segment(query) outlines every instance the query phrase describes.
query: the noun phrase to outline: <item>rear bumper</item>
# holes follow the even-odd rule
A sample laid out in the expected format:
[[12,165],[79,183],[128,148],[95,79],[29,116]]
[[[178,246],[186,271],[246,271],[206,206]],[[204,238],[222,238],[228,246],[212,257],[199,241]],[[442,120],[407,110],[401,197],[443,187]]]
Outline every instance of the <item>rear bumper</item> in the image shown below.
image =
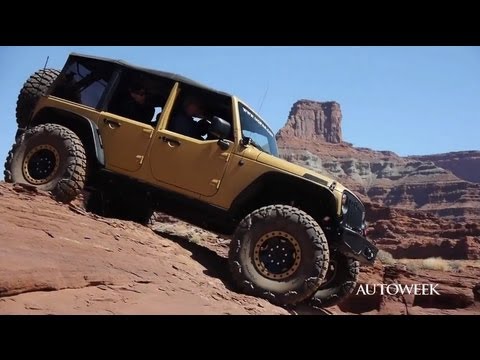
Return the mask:
[[363,236],[345,227],[341,227],[339,232],[338,245],[338,249],[344,254],[349,257],[352,257],[359,261],[363,264],[369,265],[373,265],[379,249]]

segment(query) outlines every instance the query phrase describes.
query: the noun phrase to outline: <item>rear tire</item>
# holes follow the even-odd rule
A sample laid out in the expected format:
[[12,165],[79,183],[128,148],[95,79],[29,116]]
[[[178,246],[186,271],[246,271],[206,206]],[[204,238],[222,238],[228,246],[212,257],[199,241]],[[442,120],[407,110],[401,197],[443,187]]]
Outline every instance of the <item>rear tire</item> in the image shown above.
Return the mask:
[[326,276],[326,283],[322,284],[309,302],[311,306],[318,308],[330,307],[341,303],[349,297],[353,292],[357,284],[358,277],[360,270],[360,263],[352,258],[348,258],[340,253],[336,252],[330,254],[331,260],[329,267],[329,271]]
[[30,76],[24,84],[17,99],[16,116],[18,126],[22,128],[27,127],[31,114],[34,109],[37,102],[40,97],[43,96],[58,76],[60,72],[55,69],[41,69]]
[[86,177],[87,161],[84,146],[76,134],[67,128],[56,124],[43,124],[27,130],[16,142],[9,153],[5,165],[5,181],[21,183],[32,185],[41,190],[50,191],[58,201],[66,203],[70,202],[80,193],[84,186]]
[[284,305],[295,304],[313,295],[321,284],[327,272],[327,266],[329,262],[329,251],[326,238],[321,228],[310,215],[294,207],[285,205],[271,205],[259,209],[246,216],[237,227],[230,245],[229,258],[229,265],[232,272],[234,282],[247,294],[265,298],[275,304]]

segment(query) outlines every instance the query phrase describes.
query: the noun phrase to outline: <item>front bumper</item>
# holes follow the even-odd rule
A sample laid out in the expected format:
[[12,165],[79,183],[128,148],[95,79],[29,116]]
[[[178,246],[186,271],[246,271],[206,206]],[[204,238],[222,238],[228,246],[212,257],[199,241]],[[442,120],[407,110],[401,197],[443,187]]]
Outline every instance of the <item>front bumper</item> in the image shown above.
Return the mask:
[[379,249],[364,237],[358,233],[352,230],[342,226],[339,230],[338,245],[338,250],[348,257],[352,257],[359,261],[363,264],[369,265],[373,265]]

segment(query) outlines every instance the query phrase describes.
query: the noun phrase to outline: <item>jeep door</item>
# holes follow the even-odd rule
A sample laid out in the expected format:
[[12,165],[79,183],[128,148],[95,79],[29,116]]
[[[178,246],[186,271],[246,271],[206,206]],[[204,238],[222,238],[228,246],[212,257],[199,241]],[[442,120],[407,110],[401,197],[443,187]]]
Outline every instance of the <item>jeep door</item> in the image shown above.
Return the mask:
[[[206,124],[208,130],[208,123],[205,119],[217,116],[232,124],[233,113],[232,108],[232,98],[224,94],[199,90],[185,85],[179,85],[179,94],[175,99],[171,113],[162,120],[152,140],[152,145],[149,157],[153,176],[158,182],[170,185],[169,187],[180,188],[195,195],[212,196],[216,194],[221,185],[222,179],[235,143],[233,130],[223,141],[223,149],[220,145],[218,137],[212,135],[196,136],[190,130],[201,127],[200,123]],[[185,113],[186,100],[194,98],[200,103],[200,111],[189,118]]]
[[107,112],[102,112],[100,117],[99,126],[104,148],[106,168],[117,171],[121,170],[129,172],[134,172],[140,169],[154,129],[152,125],[143,123]]
[[161,110],[173,87],[174,82],[147,76],[141,72],[123,70],[117,85],[106,109],[100,114],[99,125],[103,142],[107,169],[109,169],[129,175],[138,171],[142,166],[154,132],[156,124],[157,113]]

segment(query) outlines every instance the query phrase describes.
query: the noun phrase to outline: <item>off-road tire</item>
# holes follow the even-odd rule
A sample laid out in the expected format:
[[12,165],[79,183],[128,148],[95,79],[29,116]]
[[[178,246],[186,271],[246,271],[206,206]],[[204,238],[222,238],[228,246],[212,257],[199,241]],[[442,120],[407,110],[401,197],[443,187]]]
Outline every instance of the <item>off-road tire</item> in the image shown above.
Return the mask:
[[12,146],[11,150],[8,152],[6,160],[4,164],[4,181],[8,183],[12,183],[13,182],[11,170],[11,166],[13,159],[13,155],[18,145],[16,141]]
[[[349,258],[342,254],[337,252],[329,254],[331,259],[336,261],[336,271],[332,279],[327,284],[322,284],[310,300],[309,302],[312,307],[321,308],[329,307],[340,304],[350,296],[356,287],[359,273],[360,271],[360,263],[356,260]],[[328,272],[326,278],[330,278]]]
[[[322,229],[312,217],[303,211],[294,207],[285,205],[269,205],[254,211],[245,217],[238,226],[230,243],[229,256],[229,265],[234,282],[244,293],[266,299],[275,304],[282,305],[292,305],[312,296],[321,284],[327,272],[329,260],[329,250],[327,240]],[[280,234],[278,233],[290,234],[299,250],[300,258],[297,269],[290,275],[283,279],[275,279],[269,278],[259,270],[256,246],[269,234]],[[298,260],[294,260],[296,265]]]
[[[5,181],[29,184],[34,186],[41,190],[51,191],[55,198],[59,201],[66,203],[70,202],[80,193],[84,186],[86,178],[87,161],[84,147],[78,136],[73,132],[67,128],[56,124],[43,124],[27,130],[17,141],[13,146],[7,157],[5,164]],[[35,184],[29,181],[24,169],[28,154],[42,146],[47,146],[55,151],[58,156],[55,159],[56,166],[49,177],[49,180],[41,184]]]
[[22,128],[27,126],[31,114],[39,98],[44,95],[48,89],[57,77],[60,72],[59,70],[48,68],[50,69],[41,69],[30,76],[24,84],[19,94],[16,107],[16,117],[18,126]]

